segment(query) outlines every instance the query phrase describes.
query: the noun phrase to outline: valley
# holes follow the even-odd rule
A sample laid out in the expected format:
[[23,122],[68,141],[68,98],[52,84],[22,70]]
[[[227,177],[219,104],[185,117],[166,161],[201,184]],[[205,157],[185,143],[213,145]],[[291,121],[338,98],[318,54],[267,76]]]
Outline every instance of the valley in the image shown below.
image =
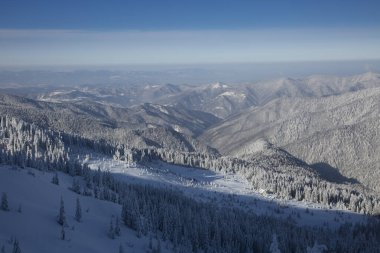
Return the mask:
[[[240,217],[252,216],[254,225],[263,222],[266,236],[257,240],[249,238],[244,247],[255,245],[259,251],[270,249],[271,241],[264,240],[279,232],[281,248],[286,249],[284,221],[290,224],[292,233],[300,229],[312,235],[306,244],[290,239],[293,246],[304,250],[318,241],[328,248],[337,248],[336,242],[330,241],[314,229],[321,229],[327,234],[339,231],[348,223],[356,231],[370,219],[375,227],[380,213],[380,198],[378,194],[380,138],[379,98],[380,79],[378,74],[366,73],[362,75],[347,77],[324,77],[314,76],[303,79],[284,79],[247,84],[167,85],[137,86],[120,88],[109,95],[99,87],[50,87],[49,93],[38,89],[27,97],[10,92],[0,94],[1,134],[1,191],[13,195],[12,181],[22,174],[20,193],[15,192],[11,203],[13,211],[17,201],[32,210],[30,214],[46,226],[46,231],[58,230],[51,240],[59,240],[59,230],[51,219],[53,213],[32,208],[35,199],[52,186],[48,179],[54,176],[54,171],[58,171],[60,180],[64,178],[63,188],[55,192],[54,197],[43,197],[55,210],[59,199],[58,191],[74,200],[76,194],[86,199],[86,205],[99,206],[99,212],[90,215],[102,215],[98,222],[91,224],[96,236],[88,232],[88,225],[81,225],[80,237],[85,233],[102,245],[112,245],[115,251],[120,248],[140,252],[154,252],[159,248],[164,252],[188,250],[187,244],[205,251],[207,243],[174,229],[169,230],[161,225],[166,218],[144,210],[157,207],[148,205],[150,198],[165,199],[162,205],[172,205],[171,198],[177,198],[189,210],[200,204],[209,217],[223,217],[223,209],[228,216],[238,212]],[[128,228],[123,228],[123,236],[116,240],[107,238],[107,218],[103,211],[105,204],[112,217],[119,217]],[[15,238],[6,238],[10,234],[18,234],[17,238],[27,247],[33,244],[27,231],[20,233],[12,229],[10,220],[2,232],[0,242],[7,248],[14,246]],[[78,252],[91,250],[73,238],[77,232],[72,229],[68,233],[74,240],[62,244],[57,252],[63,252],[69,247]],[[30,202],[23,199],[24,191],[33,188],[32,183],[42,188],[32,196]],[[0,220],[3,224],[9,215],[1,212]],[[365,241],[358,241],[358,247],[373,252],[370,248],[360,246]],[[215,242],[215,235],[209,234],[208,241]],[[184,215],[179,211],[173,219]],[[147,192],[158,192],[150,196],[146,196]],[[102,237],[99,233],[99,228],[104,230]],[[380,236],[374,232],[371,236]]]

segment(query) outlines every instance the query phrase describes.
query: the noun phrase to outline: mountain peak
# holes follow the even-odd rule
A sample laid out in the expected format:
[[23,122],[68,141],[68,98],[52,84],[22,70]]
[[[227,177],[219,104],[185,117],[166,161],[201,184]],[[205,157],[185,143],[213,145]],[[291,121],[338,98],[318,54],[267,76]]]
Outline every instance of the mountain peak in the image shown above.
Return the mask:
[[378,80],[380,79],[380,75],[379,73],[375,73],[375,72],[370,71],[359,75],[356,75],[354,78],[356,82],[365,82]]
[[210,85],[211,90],[212,89],[217,89],[228,88],[228,85],[225,84],[221,82],[217,82]]
[[235,155],[240,156],[248,155],[253,154],[260,152],[266,151],[274,147],[273,146],[273,145],[265,139],[263,138],[261,138],[245,146],[237,151]]

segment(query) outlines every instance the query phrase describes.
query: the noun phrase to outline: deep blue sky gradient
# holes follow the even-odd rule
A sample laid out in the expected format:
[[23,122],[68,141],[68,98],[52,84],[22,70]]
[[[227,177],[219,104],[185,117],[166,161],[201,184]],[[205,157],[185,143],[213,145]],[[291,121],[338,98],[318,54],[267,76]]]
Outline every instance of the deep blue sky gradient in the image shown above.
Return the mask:
[[0,65],[45,65],[62,64],[66,65],[133,64],[177,64],[259,62],[368,60],[380,59],[380,0],[214,0],[123,0],[0,0]]
[[378,26],[380,22],[380,1],[375,0],[230,0],[123,0],[16,0],[0,0],[0,28],[16,29],[79,29],[102,30],[138,29],[145,30],[171,30],[190,29],[194,30],[207,29],[236,29],[296,27],[359,27]]

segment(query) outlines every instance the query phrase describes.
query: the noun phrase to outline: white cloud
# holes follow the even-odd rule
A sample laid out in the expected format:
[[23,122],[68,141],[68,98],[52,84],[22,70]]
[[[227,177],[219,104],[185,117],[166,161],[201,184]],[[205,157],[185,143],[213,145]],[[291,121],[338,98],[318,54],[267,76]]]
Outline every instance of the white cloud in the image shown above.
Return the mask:
[[319,60],[338,60],[380,58],[380,34],[378,28],[366,29],[319,29],[272,29],[250,30],[211,30],[165,31],[95,31],[73,30],[0,30],[0,64],[113,64],[148,63],[200,63],[223,62],[263,62],[286,61]]

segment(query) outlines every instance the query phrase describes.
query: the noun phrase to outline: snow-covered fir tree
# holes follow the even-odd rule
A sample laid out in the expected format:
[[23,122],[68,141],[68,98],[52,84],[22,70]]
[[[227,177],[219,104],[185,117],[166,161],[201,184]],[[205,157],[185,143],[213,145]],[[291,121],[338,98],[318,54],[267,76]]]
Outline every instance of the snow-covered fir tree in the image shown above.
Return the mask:
[[63,224],[61,227],[60,234],[60,238],[61,240],[65,240],[66,238],[66,234],[65,229]]
[[119,246],[119,253],[124,253],[124,249],[121,243]]
[[73,191],[78,194],[81,194],[81,189],[80,184],[78,179],[74,178],[73,179],[72,188],[71,186],[72,191]]
[[21,249],[19,243],[20,242],[16,239],[14,239],[12,253],[21,253]]
[[120,217],[116,216],[115,225],[114,232],[116,236],[120,236],[121,234],[120,223],[119,218]]
[[312,248],[308,247],[307,248],[307,252],[305,253],[322,253],[326,251],[327,251],[327,247],[325,245],[321,245],[316,242],[315,242]]
[[81,222],[82,220],[82,211],[79,198],[77,198],[76,201],[75,217],[75,219],[77,222]]
[[276,234],[273,234],[272,238],[272,242],[269,249],[271,253],[281,253],[281,250],[280,252],[278,243],[277,236]]
[[66,216],[65,211],[63,198],[61,196],[60,203],[59,213],[57,217],[57,222],[62,226],[63,226],[67,225],[66,218]]
[[108,237],[111,239],[115,239],[115,232],[113,223],[113,219],[111,216],[111,218],[108,231]]
[[53,184],[59,185],[59,181],[58,174],[59,173],[55,172],[53,177],[51,181]]
[[3,191],[1,198],[1,210],[5,211],[9,211],[8,200],[7,194],[4,192]]

